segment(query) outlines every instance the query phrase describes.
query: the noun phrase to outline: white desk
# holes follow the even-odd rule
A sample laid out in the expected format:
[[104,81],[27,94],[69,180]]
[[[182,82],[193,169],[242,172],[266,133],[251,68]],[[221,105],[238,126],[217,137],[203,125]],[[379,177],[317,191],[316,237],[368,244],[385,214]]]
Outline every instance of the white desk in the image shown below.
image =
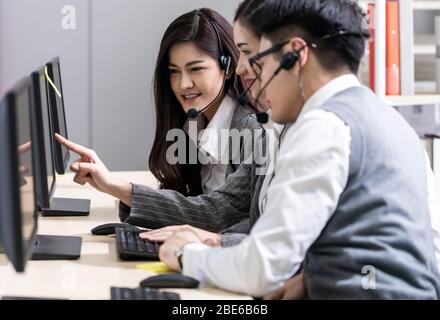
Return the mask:
[[[97,225],[112,222],[119,222],[117,203],[115,198],[97,191],[88,186],[80,186],[73,183],[71,174],[61,177],[57,177],[57,188],[55,196],[60,197],[85,198],[91,199],[91,214],[86,217],[79,217],[39,218],[38,234],[81,236],[83,240],[80,259],[71,261],[29,261],[24,274],[17,274],[4,254],[0,254],[0,295],[34,297],[80,299],[110,299],[110,286],[136,287],[142,279],[155,274],[144,270],[137,269],[136,265],[142,262],[125,262],[118,259],[113,238],[104,236],[94,236],[90,234],[90,230]],[[181,299],[250,299],[250,297],[210,288],[201,288],[199,289],[167,289],[181,294]],[[157,183],[151,173],[143,171],[144,172],[119,172],[115,174],[129,181],[156,187]]]

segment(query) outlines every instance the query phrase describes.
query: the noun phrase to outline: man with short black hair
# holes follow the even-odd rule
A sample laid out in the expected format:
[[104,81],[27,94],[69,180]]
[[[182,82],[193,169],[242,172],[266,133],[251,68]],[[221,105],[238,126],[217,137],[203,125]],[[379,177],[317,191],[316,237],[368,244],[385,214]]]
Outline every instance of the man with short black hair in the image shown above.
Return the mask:
[[439,276],[435,260],[427,197],[428,191],[427,182],[429,170],[423,148],[416,134],[395,110],[381,102],[368,88],[361,86],[356,75],[369,33],[363,29],[364,14],[355,1],[341,0],[267,0],[255,10],[250,22],[263,34],[259,53],[249,61],[261,79],[263,89],[272,106],[271,120],[287,125],[276,161],[275,174],[268,190],[265,210],[247,238],[239,245],[229,248],[212,248],[202,244],[191,233],[180,233],[166,241],[161,248],[160,256],[169,266],[208,284],[261,297],[279,287],[302,268],[307,296],[314,299],[439,299]]

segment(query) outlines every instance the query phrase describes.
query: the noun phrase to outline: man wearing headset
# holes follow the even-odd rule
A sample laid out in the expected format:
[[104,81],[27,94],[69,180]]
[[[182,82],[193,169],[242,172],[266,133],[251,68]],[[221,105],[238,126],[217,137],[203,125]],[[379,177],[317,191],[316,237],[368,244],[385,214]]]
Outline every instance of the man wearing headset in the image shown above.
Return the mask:
[[[211,285],[260,297],[281,287],[285,281],[302,270],[302,274],[291,280],[292,297],[304,296],[303,283],[308,297],[312,299],[439,299],[439,276],[435,260],[427,197],[428,166],[423,148],[416,134],[395,110],[385,105],[368,88],[362,87],[356,76],[369,34],[363,29],[364,13],[354,0],[267,0],[254,11],[251,21],[263,34],[259,53],[250,60],[260,78],[266,95],[272,106],[272,121],[287,124],[276,161],[275,174],[268,191],[266,208],[248,236],[240,245],[228,248],[213,248],[205,245],[191,232],[177,233],[162,245],[159,257],[171,267]],[[281,297],[288,290],[281,288]]]

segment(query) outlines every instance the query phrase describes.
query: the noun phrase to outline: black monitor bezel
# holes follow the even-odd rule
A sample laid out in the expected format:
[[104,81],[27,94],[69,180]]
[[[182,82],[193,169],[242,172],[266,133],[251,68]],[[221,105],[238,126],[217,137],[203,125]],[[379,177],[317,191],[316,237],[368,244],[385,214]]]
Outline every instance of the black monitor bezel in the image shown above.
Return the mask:
[[[70,158],[70,153],[68,149],[64,160],[63,157],[62,146],[53,138],[52,142],[54,158],[55,168],[57,173],[62,175],[66,173],[67,166]],[[61,66],[59,57],[55,57],[46,64],[47,68],[48,74],[51,80],[54,81],[53,65],[58,64],[58,67],[60,75],[60,89],[63,112],[63,116],[61,121],[64,121],[64,125],[66,129],[65,139],[68,139],[67,128],[66,115],[64,103],[64,98],[62,82],[61,70]],[[60,134],[60,130],[59,123],[60,119],[58,114],[56,92],[50,87],[50,83],[48,87],[49,100],[53,122],[52,128],[53,130],[53,137],[55,133]]]
[[[37,144],[35,150],[35,162],[36,166],[35,175],[36,180],[39,185],[36,191],[37,199],[37,203],[41,209],[45,208],[49,208],[56,188],[56,175],[53,154],[53,142],[52,144],[53,135],[52,122],[49,102],[48,100],[46,106],[41,106],[40,83],[40,78],[45,76],[45,67],[41,67],[31,74],[32,110],[31,114],[33,123],[35,124],[34,131],[34,137],[33,141]],[[43,120],[43,116],[42,112],[48,112],[49,122],[49,134],[52,135],[50,148],[52,157],[52,171],[54,175],[53,178],[52,185],[48,186],[47,182],[48,168],[48,164],[46,163],[45,144]],[[46,86],[45,90],[48,91]]]
[[[16,104],[16,95],[26,89],[29,95],[29,102],[31,101],[30,90],[30,79],[26,78],[19,82],[11,91],[7,93],[4,103],[0,105],[0,133],[3,137],[0,141],[3,156],[1,157],[0,172],[0,188],[2,191],[2,201],[0,205],[0,227],[2,231],[2,239],[3,249],[17,272],[24,272],[26,263],[30,258],[38,227],[36,205],[34,202],[34,224],[30,239],[25,244],[23,240],[22,219],[19,178],[19,169],[17,147],[18,149],[17,131],[18,127],[17,123]],[[31,109],[29,104],[30,133],[32,138],[33,131],[31,117]],[[34,147],[32,147],[32,165],[34,170],[35,166],[34,155]],[[34,176],[34,191],[36,186]]]

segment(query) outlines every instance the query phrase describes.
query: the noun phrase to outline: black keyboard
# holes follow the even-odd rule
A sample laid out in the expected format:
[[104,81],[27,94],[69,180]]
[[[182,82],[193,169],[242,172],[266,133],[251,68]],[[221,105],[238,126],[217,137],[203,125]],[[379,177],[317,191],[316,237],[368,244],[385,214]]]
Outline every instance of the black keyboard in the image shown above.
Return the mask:
[[116,246],[119,257],[123,260],[159,260],[159,253],[160,243],[141,239],[139,236],[140,231],[134,231],[123,228],[115,228],[116,242]]
[[146,288],[129,288],[115,287],[111,287],[111,300],[180,300],[180,295],[176,293],[164,291],[160,291],[156,289]]

